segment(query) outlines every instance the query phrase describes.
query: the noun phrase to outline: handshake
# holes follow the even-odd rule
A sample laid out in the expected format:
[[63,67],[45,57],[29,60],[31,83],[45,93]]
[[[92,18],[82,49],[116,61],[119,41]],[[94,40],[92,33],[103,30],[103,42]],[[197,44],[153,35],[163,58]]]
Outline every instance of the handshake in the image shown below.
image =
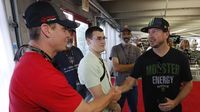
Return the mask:
[[111,88],[108,94],[111,94],[112,96],[112,102],[118,103],[116,102],[120,99],[121,95],[122,92],[118,86],[114,87],[111,87]]
[[121,108],[119,104],[116,102],[120,99],[121,95],[122,92],[119,87],[115,86],[117,87],[111,87],[111,88],[108,94],[111,94],[112,98],[111,96],[111,101],[109,105],[108,104],[108,108],[109,108],[111,112],[121,112]]

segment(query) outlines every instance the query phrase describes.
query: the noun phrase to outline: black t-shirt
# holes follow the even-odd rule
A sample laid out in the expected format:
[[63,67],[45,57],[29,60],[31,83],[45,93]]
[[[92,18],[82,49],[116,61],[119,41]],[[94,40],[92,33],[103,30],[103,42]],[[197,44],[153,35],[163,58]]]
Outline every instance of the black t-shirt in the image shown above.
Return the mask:
[[83,57],[83,55],[80,49],[76,47],[73,46],[69,49],[71,50],[60,52],[54,57],[53,62],[57,69],[58,68],[63,74],[64,72],[64,74],[68,81],[71,86],[75,89],[76,89],[76,83],[78,80],[78,76],[77,71],[78,65],[80,61]]
[[[162,57],[160,57],[156,54],[154,53],[152,49],[144,53],[140,56],[136,62],[131,74],[132,77],[137,78],[142,77],[143,93],[144,102],[145,108],[145,112],[161,112],[158,107],[158,100],[162,97],[166,97],[171,99],[175,99],[178,94],[180,90],[181,83],[184,81],[188,81],[192,80],[192,77],[188,60],[186,56],[180,51],[173,48],[170,48],[170,49],[166,55]],[[181,106],[180,104],[173,110],[169,112],[181,112]]]

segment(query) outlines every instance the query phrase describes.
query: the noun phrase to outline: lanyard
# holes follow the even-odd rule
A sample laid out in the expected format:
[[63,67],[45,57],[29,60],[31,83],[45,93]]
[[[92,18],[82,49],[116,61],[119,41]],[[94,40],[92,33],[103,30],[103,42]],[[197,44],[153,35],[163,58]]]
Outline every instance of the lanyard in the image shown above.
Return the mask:
[[29,50],[34,51],[40,54],[46,59],[51,62],[52,62],[52,58],[46,53],[42,50],[38,48],[34,47],[30,45],[25,44],[25,45],[20,46],[20,47],[16,53],[14,59],[14,61],[19,61],[20,57],[24,54],[25,50],[24,51],[25,47],[27,49],[31,49]]

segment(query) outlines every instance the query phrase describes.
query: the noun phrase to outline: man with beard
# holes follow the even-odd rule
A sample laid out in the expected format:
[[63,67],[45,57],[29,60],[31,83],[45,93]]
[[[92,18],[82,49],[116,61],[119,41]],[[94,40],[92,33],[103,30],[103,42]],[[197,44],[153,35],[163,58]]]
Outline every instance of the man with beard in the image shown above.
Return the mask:
[[[132,35],[130,30],[128,28],[124,28],[121,33],[120,37],[121,41],[121,43],[117,45],[112,47],[110,58],[112,61],[114,71],[114,75],[116,78],[116,82],[114,83],[118,86],[121,86],[129,75],[130,75],[132,69],[136,60],[141,54],[141,52],[139,48],[131,44],[130,41]],[[122,94],[122,95],[119,101],[118,102],[123,109],[124,104],[126,100],[127,99],[129,107],[131,112],[137,112],[137,95],[138,91],[137,90],[137,82],[135,82],[135,86],[130,90]]]
[[133,87],[136,80],[140,77],[142,77],[143,95],[145,110],[145,112],[181,112],[182,110],[181,105],[181,101],[188,95],[192,88],[192,77],[187,57],[180,51],[169,46],[167,40],[169,37],[169,23],[165,19],[161,18],[154,18],[149,22],[148,26],[141,29],[142,32],[149,33],[149,37],[148,38],[150,45],[152,48],[141,55],[137,60],[130,76],[126,80],[124,84],[120,87],[122,91],[126,91]]
[[80,84],[78,79],[78,75],[77,71],[80,60],[83,58],[83,54],[79,48],[73,45],[74,37],[75,39],[76,31],[73,29],[70,30],[70,35],[71,35],[68,40],[67,45],[67,49],[61,52],[57,53],[58,54],[54,57],[53,62],[56,68],[62,72],[65,76],[70,85],[81,94],[81,95],[84,99],[87,93],[87,90],[85,86]]

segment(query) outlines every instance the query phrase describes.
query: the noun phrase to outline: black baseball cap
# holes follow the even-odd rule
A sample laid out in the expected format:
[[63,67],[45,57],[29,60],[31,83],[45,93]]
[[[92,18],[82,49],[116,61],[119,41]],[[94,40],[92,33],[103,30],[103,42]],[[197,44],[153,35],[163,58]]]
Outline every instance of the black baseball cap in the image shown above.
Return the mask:
[[65,16],[63,12],[57,7],[52,4],[49,3],[44,1],[39,1],[34,3],[29,6],[28,7],[25,12],[23,17],[25,20],[25,21],[27,28],[29,28],[41,26],[41,24],[45,23],[49,24],[53,23],[57,23],[63,26],[74,29],[75,28],[79,27],[78,26],[76,23],[76,22],[68,20]]
[[125,28],[120,31],[122,32],[131,32],[131,30],[127,28]]
[[149,23],[147,27],[142,28],[141,31],[147,33],[148,31],[148,29],[153,28],[157,28],[163,30],[165,32],[169,31],[169,24],[165,19],[161,18],[153,18]]

